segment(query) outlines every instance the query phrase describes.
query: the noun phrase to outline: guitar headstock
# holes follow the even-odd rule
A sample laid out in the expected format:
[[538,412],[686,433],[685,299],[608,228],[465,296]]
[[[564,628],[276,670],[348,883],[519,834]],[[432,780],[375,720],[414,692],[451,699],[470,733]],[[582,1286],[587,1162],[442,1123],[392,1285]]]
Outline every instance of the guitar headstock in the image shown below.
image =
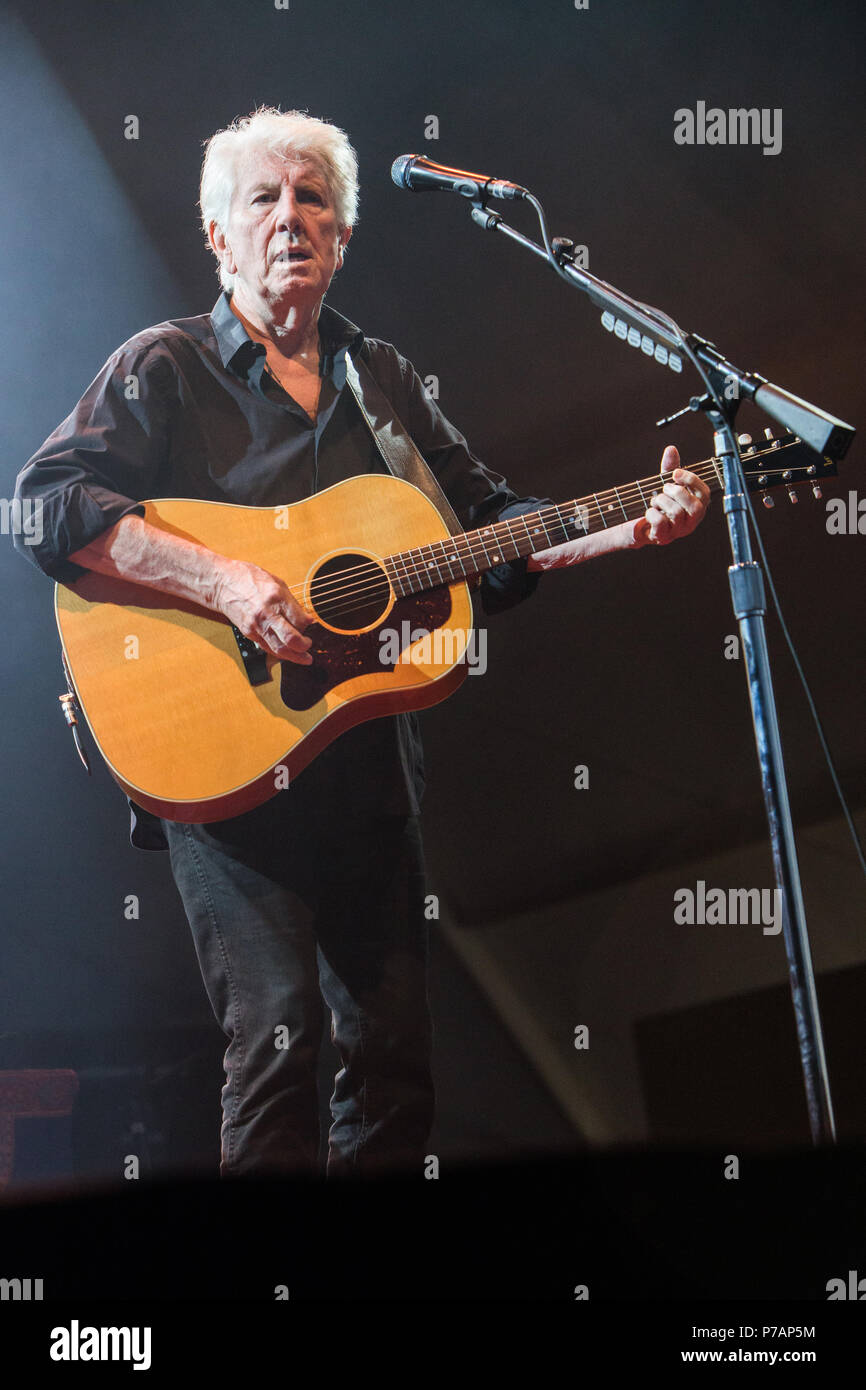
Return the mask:
[[780,486],[786,488],[790,501],[797,502],[796,486],[806,483],[810,484],[815,498],[821,498],[820,478],[837,475],[837,464],[831,459],[816,453],[794,434],[787,433],[774,437],[768,428],[764,440],[754,443],[749,435],[738,436],[745,479],[750,491],[760,491],[764,506],[773,507],[774,501],[769,495],[769,489]]

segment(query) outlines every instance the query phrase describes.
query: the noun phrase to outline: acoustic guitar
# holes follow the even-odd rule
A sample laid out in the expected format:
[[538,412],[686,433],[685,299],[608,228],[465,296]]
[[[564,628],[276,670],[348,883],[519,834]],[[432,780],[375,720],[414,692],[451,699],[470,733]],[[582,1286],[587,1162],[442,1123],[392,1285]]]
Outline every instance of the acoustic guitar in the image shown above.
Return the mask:
[[[492,567],[643,515],[665,478],[660,474],[453,536],[428,498],[414,486],[391,475],[367,474],[348,479],[293,505],[262,508],[184,499],[156,499],[144,503],[148,523],[238,560],[249,561],[280,577],[316,619],[304,632],[311,640],[309,667],[277,660],[243,636],[226,618],[156,590],[89,571],[74,583],[56,585],[55,609],[70,689],[90,728],[96,744],[121,789],[142,807],[174,821],[205,823],[241,814],[277,794],[343,731],[368,719],[434,705],[455,690],[465,678],[473,625],[469,582]],[[748,484],[770,503],[769,488],[809,482],[819,496],[818,478],[837,472],[833,462],[811,451],[794,435],[784,435],[743,452]],[[711,458],[691,468],[717,492],[722,486],[721,467]]]

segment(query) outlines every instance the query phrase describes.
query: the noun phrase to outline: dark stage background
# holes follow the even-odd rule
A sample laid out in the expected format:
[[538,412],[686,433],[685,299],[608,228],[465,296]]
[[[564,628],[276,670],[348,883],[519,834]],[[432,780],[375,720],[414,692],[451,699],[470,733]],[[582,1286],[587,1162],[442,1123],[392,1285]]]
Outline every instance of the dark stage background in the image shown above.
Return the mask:
[[[544,202],[553,230],[588,246],[589,268],[717,342],[731,358],[864,427],[862,77],[855,3],[691,3],[452,0],[359,6],[202,0],[113,4],[72,0],[3,10],[0,130],[4,490],[121,341],[152,322],[208,311],[219,289],[195,210],[202,141],[259,103],[305,108],[346,128],[360,154],[362,215],[330,302],[439,380],[441,405],[481,458],[523,492],[563,499],[651,473],[669,440],[689,463],[712,450],[706,422],[690,417],[662,438],[653,421],[685,404],[696,383],[651,364],[601,331],[596,311],[534,258],[473,226],[460,199],[399,193],[388,176],[395,155],[410,151],[528,184]],[[724,658],[732,620],[719,501],[688,541],[545,576],[534,599],[489,624],[487,672],[423,718],[429,779],[425,816],[431,890],[441,896],[432,975],[440,1107],[431,1153],[479,1158],[657,1140],[794,1144],[808,1139],[781,939],[753,926],[677,926],[672,919],[676,887],[773,885],[742,663]],[[81,772],[57,704],[61,680],[50,583],[16,556],[2,546],[3,909],[0,1068],[76,1067],[82,1088],[74,1117],[21,1126],[18,1174],[116,1175],[134,1135],[150,1172],[216,1164],[223,1039],[208,1008],[166,858],[131,850],[125,802],[96,756],[92,783]],[[791,662],[773,617],[769,629],[806,900],[842,1133],[857,1140],[866,1132],[866,1107],[856,1079],[864,1042],[863,885]],[[825,507],[806,491],[758,516],[779,593],[854,809],[864,803],[863,535],[830,535]],[[674,111],[696,106],[782,108],[783,149],[675,145]],[[824,497],[864,495],[859,438]],[[765,421],[745,406],[739,424],[759,436]],[[123,138],[127,115],[139,116],[140,139]],[[575,765],[589,767],[589,789],[574,789]],[[528,209],[506,215],[535,237]],[[128,894],[140,898],[138,921],[123,916]],[[579,1024],[589,1027],[589,1049],[574,1049]],[[335,1065],[324,1045],[324,1089]]]

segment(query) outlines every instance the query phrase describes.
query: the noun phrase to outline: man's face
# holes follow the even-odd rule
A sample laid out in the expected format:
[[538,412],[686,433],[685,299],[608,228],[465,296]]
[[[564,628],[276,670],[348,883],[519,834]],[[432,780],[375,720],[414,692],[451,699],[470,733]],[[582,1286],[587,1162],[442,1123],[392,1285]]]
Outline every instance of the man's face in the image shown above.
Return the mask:
[[351,236],[351,227],[340,231],[326,180],[315,160],[289,163],[265,151],[250,151],[239,161],[227,232],[212,225],[211,234],[215,247],[236,278],[234,292],[241,302],[249,304],[264,300],[273,308],[321,300],[343,258],[342,250]]

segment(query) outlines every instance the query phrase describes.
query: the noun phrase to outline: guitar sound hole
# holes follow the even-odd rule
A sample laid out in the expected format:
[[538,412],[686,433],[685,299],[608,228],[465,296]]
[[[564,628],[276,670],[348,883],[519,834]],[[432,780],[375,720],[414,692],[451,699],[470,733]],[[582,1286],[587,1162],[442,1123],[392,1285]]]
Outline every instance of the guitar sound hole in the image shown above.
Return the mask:
[[339,631],[351,632],[373,626],[386,614],[391,601],[391,590],[385,570],[368,556],[349,553],[329,558],[317,571],[311,585],[312,604],[319,618],[330,627]]

